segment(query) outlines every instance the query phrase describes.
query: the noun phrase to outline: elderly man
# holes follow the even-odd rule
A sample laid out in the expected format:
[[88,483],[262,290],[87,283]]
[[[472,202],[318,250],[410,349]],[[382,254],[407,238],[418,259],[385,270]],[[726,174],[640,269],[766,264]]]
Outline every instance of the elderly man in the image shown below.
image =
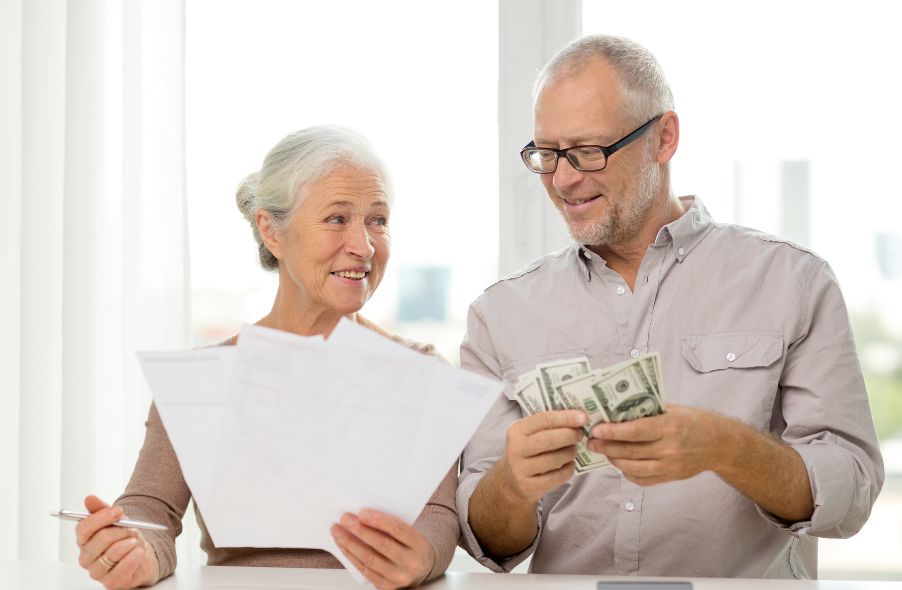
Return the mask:
[[849,537],[862,527],[883,483],[883,467],[845,305],[833,272],[823,259],[801,246],[749,229],[713,221],[699,199],[672,195],[668,165],[678,146],[679,124],[668,85],[654,57],[641,46],[619,37],[589,36],[567,45],[541,72],[536,83],[534,137],[521,154],[568,225],[575,244],[539,260],[488,288],[471,307],[461,358],[463,367],[513,383],[540,363],[585,355],[594,367],[604,367],[650,352],[660,353],[666,413],[620,423],[601,423],[592,429],[587,450],[604,454],[616,468],[575,475],[573,462],[587,416],[576,410],[547,411],[524,418],[516,404],[502,396],[465,450],[457,500],[465,548],[486,567],[507,572],[532,553],[532,572],[660,576],[817,577],[817,537]]

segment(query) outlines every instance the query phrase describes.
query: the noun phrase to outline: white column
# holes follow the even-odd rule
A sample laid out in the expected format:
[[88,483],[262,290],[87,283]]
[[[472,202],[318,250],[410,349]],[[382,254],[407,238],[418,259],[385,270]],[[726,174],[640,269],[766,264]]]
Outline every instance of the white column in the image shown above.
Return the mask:
[[22,167],[22,82],[22,0],[3,0],[0,4],[0,81],[0,130],[0,190],[0,267],[0,275],[3,285],[0,289],[0,473],[4,474],[0,487],[0,536],[0,561],[16,559],[18,541],[19,403],[20,377],[20,238]]
[[519,157],[519,150],[531,139],[533,126],[532,89],[537,73],[553,55],[567,43],[581,34],[582,0],[499,0],[499,185],[500,225],[499,269],[502,276],[519,268],[548,252],[566,246],[570,241],[563,222],[550,202],[536,175],[526,169]]
[[22,187],[21,213],[20,398],[18,538],[18,558],[25,560],[56,559],[60,523],[49,518],[47,512],[60,502],[60,490],[62,317],[63,195],[65,91],[66,6],[65,0],[29,0],[22,4]]
[[[80,509],[86,493],[95,493],[95,463],[102,456],[95,448],[95,432],[94,409],[97,402],[97,326],[105,320],[97,308],[99,268],[97,264],[99,235],[97,220],[103,203],[104,153],[104,0],[80,0],[69,4],[67,16],[65,94],[66,98],[64,206],[63,210],[62,387],[60,505],[72,509]],[[75,560],[78,551],[68,522],[59,538],[61,559]]]

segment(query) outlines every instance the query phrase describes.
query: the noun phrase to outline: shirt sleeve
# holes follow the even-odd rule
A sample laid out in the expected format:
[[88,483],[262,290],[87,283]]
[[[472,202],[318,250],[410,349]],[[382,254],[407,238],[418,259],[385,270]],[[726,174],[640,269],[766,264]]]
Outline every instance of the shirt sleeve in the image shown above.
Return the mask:
[[[508,399],[507,394],[512,385],[505,382],[505,390],[493,406],[465,449],[461,459],[461,471],[457,492],[457,510],[460,521],[461,536],[460,545],[480,563],[495,572],[509,572],[534,552],[542,531],[542,505],[540,500],[537,511],[538,532],[531,545],[521,552],[500,562],[486,555],[469,524],[469,500],[481,480],[505,452],[507,428],[522,416],[516,403]],[[502,380],[502,371],[487,327],[484,320],[473,305],[469,310],[467,332],[461,347],[461,368],[495,379]]]
[[170,575],[176,566],[175,538],[182,532],[182,519],[191,497],[189,489],[184,479],[175,453],[155,406],[152,403],[146,425],[145,440],[132,475],[124,493],[114,503],[121,506],[127,518],[156,522],[169,528],[165,531],[141,531],[144,537],[154,549],[159,565],[158,576],[154,583]]
[[837,281],[830,267],[822,260],[809,273],[808,288],[804,293],[798,336],[789,346],[780,382],[782,417],[782,439],[800,454],[807,469],[815,508],[810,521],[786,523],[758,508],[762,515],[775,525],[795,533],[824,537],[845,538],[855,534],[864,525],[884,481],[884,470],[863,377],[857,355],[847,310]]

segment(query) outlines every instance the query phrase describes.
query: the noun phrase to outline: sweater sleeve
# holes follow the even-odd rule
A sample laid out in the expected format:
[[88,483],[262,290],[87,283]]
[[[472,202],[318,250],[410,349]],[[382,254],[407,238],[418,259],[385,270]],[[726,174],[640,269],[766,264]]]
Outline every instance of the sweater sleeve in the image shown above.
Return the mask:
[[181,521],[191,497],[190,491],[185,481],[176,455],[154,404],[152,404],[145,426],[146,430],[144,443],[126,490],[114,503],[122,507],[125,515],[130,518],[160,523],[168,527],[168,531],[141,531],[154,550],[159,564],[159,570],[156,582],[168,576],[174,571],[176,564],[175,539],[182,531]]
[[425,581],[430,581],[442,575],[450,563],[457,545],[460,532],[455,500],[457,484],[457,465],[455,462],[431,497],[413,525],[432,545],[435,556],[433,568]]

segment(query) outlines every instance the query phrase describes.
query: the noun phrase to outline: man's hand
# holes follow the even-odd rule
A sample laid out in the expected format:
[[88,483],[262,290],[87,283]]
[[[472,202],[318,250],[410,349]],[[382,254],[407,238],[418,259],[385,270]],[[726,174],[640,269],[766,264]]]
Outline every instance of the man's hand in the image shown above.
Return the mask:
[[509,489],[527,503],[534,504],[545,494],[564,483],[573,475],[577,446],[583,435],[582,427],[588,418],[582,411],[574,410],[541,412],[514,422],[508,429],[506,453],[498,465],[509,484]]
[[593,428],[588,446],[589,451],[602,453],[631,481],[639,485],[646,486],[672,481],[686,479],[706,470],[717,470],[724,458],[725,446],[723,424],[724,418],[705,410],[669,404],[666,413],[629,422],[598,424]]
[[592,437],[587,446],[591,451],[604,453],[613,464],[622,470],[625,477],[638,485],[647,486],[688,478],[710,469],[769,513],[789,522],[800,522],[811,518],[814,506],[807,469],[799,453],[792,448],[769,436],[759,433],[737,420],[699,409],[669,404],[666,413],[630,422],[599,424],[592,429]]
[[565,410],[539,413],[516,421],[508,428],[505,454],[478,484],[469,502],[469,524],[486,553],[497,558],[504,558],[518,553],[528,547],[537,534],[536,504],[543,495],[567,481],[574,472],[573,462],[587,417],[581,410]]

